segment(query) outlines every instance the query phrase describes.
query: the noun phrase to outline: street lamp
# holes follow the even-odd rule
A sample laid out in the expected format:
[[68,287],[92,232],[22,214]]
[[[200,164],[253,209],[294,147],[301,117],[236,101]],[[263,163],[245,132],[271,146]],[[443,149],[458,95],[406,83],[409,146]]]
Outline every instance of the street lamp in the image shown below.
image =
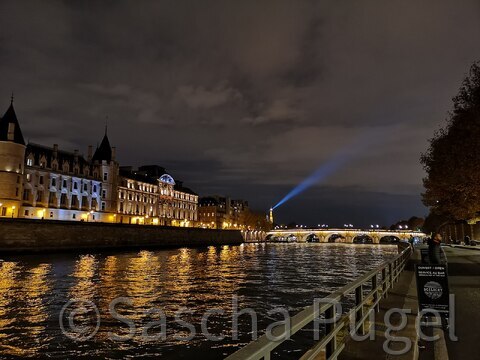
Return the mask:
[[14,214],[15,212],[16,206],[12,206],[12,218],[14,218]]

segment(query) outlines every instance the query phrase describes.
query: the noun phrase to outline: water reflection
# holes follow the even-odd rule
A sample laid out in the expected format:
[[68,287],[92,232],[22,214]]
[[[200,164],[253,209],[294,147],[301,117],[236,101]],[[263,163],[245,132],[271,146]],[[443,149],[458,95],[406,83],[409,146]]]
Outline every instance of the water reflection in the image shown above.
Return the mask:
[[[329,244],[248,244],[247,245],[151,251],[125,252],[110,254],[76,254],[44,255],[41,262],[34,256],[18,257],[9,261],[0,262],[0,359],[16,356],[44,358],[56,354],[64,358],[127,358],[143,355],[147,358],[181,359],[199,357],[203,359],[220,359],[232,352],[241,344],[249,341],[251,325],[249,317],[240,320],[240,341],[233,341],[231,335],[232,297],[238,297],[238,309],[253,308],[259,315],[259,329],[265,328],[271,320],[266,312],[278,306],[286,307],[292,314],[313,303],[313,298],[323,296],[342,286],[396,253],[396,247],[380,246],[352,246]],[[62,307],[70,299],[90,300],[98,306],[101,317],[101,326],[97,335],[88,343],[75,343],[61,334],[58,322],[58,316]],[[188,335],[186,328],[174,323],[174,315],[183,306],[192,311],[181,318],[192,323],[199,332],[201,317],[206,310],[223,309],[224,313],[210,316],[209,329],[212,334],[225,336],[224,340],[214,343],[207,341],[202,334],[197,334],[191,342],[176,341],[173,335]],[[168,318],[168,337],[154,342],[144,342],[140,335],[152,318],[146,311],[153,308],[163,311]],[[134,322],[136,331],[133,339],[120,343],[111,341],[108,334],[112,331],[122,336],[129,327],[113,318],[109,312],[109,303],[117,297],[129,297],[132,305],[123,304],[118,309],[121,314]]]
[[[51,268],[51,264],[41,264],[28,268],[24,268],[16,262],[1,262],[0,268],[0,354],[23,357],[34,356],[47,346],[50,337],[45,331],[49,317],[48,304],[45,295],[51,293],[51,284],[48,278]],[[26,344],[33,344],[33,346],[26,346]]]
[[98,262],[94,255],[84,255],[79,258],[76,262],[75,267],[72,276],[74,279],[74,284],[70,290],[70,299],[80,299],[89,301],[93,301],[96,293],[97,281],[96,283],[95,278]]

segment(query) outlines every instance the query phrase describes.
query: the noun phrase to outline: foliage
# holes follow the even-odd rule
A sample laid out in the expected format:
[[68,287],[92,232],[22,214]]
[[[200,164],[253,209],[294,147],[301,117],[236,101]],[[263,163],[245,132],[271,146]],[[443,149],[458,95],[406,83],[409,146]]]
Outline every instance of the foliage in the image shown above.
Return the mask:
[[457,96],[453,98],[454,107],[445,127],[436,132],[434,136],[430,141],[430,148],[421,156],[421,161],[427,173],[424,183],[425,191],[422,195],[424,204],[429,207],[434,214],[450,220],[470,219],[476,217],[480,210],[480,62],[472,64],[469,75],[464,80]]

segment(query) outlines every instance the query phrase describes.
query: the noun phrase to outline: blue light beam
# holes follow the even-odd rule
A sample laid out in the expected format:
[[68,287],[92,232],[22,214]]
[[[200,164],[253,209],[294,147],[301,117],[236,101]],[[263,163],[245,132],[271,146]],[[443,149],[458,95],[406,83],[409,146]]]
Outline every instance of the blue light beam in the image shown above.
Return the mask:
[[[271,209],[273,210],[279,207],[291,199],[295,197],[317,183],[326,179],[330,175],[354,158],[359,156],[362,152],[372,144],[368,139],[378,139],[370,133],[371,134],[364,133],[363,136],[359,136],[355,142],[348,147],[343,148],[324,164],[323,164],[315,171],[294,188]],[[381,139],[385,140],[385,136]]]

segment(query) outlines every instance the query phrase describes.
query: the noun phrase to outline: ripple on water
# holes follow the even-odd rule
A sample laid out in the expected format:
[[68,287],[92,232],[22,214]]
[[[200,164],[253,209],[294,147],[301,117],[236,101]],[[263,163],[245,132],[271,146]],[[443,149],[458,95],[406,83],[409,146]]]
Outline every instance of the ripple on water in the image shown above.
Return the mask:
[[[396,247],[331,245],[317,244],[249,244],[240,246],[227,246],[187,249],[109,253],[42,255],[41,259],[37,256],[20,256],[0,262],[0,359],[12,356],[32,357],[125,359],[142,357],[147,358],[185,359],[190,358],[221,359],[249,341],[252,335],[251,320],[247,314],[238,317],[240,338],[233,341],[231,329],[233,311],[251,308],[257,312],[259,333],[272,322],[283,319],[279,313],[270,313],[273,308],[283,307],[292,315],[309,305],[317,298],[322,297],[351,281],[396,253]],[[74,342],[62,335],[58,322],[58,316],[63,305],[72,297],[91,301],[98,306],[101,316],[101,325],[98,334],[90,340],[80,343]],[[216,336],[223,335],[224,339],[217,342],[209,341],[199,333],[190,341],[177,340],[173,336],[190,335],[185,327],[175,322],[175,313],[184,306],[190,311],[181,315],[182,320],[191,322],[199,332],[201,318],[205,311],[216,309],[221,311],[210,316],[207,329]],[[108,339],[108,332],[126,333],[127,325],[110,317],[108,306],[117,297],[129,297],[133,304],[119,306],[120,313],[134,321],[136,332],[132,339],[124,342],[114,342]],[[140,335],[155,318],[145,312],[153,307],[165,314],[167,321],[166,339],[147,341]],[[287,349],[281,349],[283,358],[298,358],[301,345],[311,337],[311,331],[302,331],[303,340],[289,343]],[[149,329],[154,334],[160,334],[160,327]]]

